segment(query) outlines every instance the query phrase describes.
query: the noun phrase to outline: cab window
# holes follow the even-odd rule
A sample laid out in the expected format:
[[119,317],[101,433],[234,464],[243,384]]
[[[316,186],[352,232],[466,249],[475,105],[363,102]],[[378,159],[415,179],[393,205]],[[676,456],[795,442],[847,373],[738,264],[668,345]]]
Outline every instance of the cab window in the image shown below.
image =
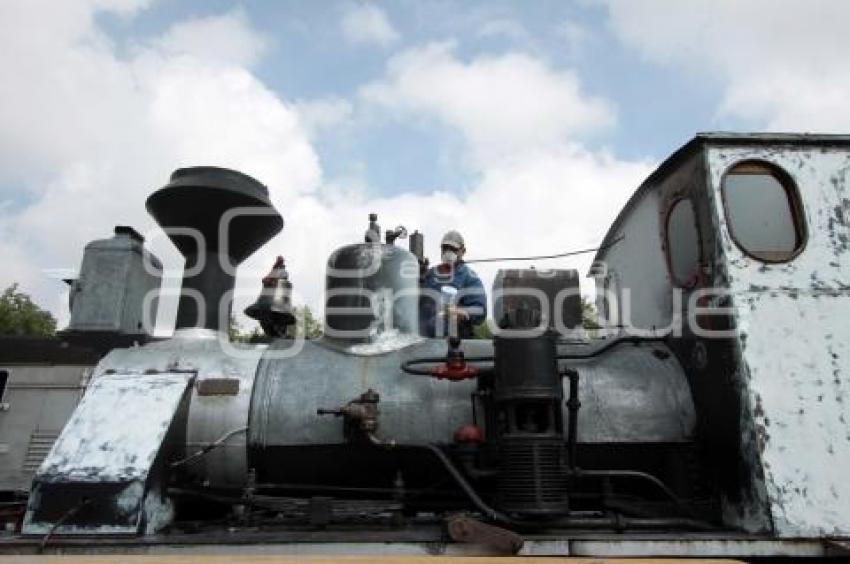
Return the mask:
[[731,237],[744,253],[764,262],[782,262],[790,260],[802,249],[805,239],[801,202],[797,188],[790,176],[777,166],[761,161],[747,161],[733,166],[726,174],[722,183],[722,193],[728,227]]
[[676,285],[688,287],[695,284],[700,264],[700,243],[696,219],[691,201],[685,197],[678,200],[671,206],[667,216],[666,231],[666,241],[670,274]]

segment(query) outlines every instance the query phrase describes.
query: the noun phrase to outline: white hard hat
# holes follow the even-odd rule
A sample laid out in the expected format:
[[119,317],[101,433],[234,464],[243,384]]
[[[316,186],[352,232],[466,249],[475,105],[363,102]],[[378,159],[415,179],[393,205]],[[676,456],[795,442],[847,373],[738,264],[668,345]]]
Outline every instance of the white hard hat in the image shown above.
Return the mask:
[[465,249],[465,246],[463,237],[458,231],[454,230],[450,230],[444,234],[441,242],[441,246],[449,246],[457,250]]

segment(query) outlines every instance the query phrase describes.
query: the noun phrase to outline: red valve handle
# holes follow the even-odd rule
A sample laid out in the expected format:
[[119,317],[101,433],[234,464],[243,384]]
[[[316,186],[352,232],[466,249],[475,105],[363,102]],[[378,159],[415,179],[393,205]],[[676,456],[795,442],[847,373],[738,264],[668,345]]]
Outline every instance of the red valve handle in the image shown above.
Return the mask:
[[464,363],[445,363],[434,367],[431,371],[431,376],[440,379],[445,379],[453,381],[458,381],[475,378],[479,375],[479,370],[475,367]]

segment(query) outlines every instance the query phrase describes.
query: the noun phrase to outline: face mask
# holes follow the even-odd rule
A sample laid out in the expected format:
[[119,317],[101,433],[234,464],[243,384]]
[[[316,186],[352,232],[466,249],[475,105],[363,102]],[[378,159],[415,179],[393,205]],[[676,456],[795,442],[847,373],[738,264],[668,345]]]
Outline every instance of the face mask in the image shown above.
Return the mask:
[[453,264],[456,262],[458,257],[456,251],[447,250],[443,251],[441,257],[443,264]]

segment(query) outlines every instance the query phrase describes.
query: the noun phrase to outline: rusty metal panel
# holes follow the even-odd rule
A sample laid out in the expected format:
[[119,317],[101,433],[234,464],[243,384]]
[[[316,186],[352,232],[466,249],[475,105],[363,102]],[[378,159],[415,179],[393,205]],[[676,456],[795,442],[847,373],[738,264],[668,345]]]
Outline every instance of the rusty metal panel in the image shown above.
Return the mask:
[[234,396],[238,394],[240,380],[235,378],[213,378],[199,379],[196,383],[197,392],[199,396],[212,396],[217,395]]

